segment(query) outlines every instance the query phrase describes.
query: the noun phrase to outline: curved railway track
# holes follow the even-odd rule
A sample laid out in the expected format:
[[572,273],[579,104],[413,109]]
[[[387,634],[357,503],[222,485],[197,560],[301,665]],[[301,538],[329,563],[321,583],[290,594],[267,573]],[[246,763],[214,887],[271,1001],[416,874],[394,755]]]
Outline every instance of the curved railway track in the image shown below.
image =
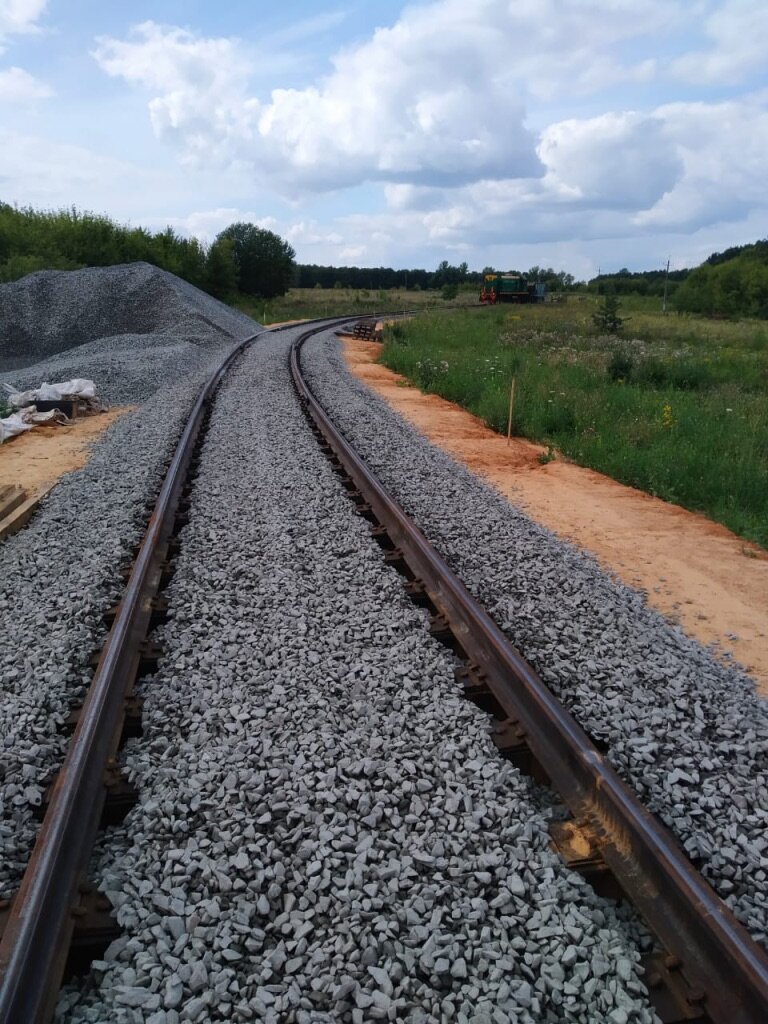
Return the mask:
[[[409,596],[432,611],[432,633],[450,643],[466,663],[456,674],[465,695],[495,716],[494,737],[499,751],[553,786],[571,812],[573,821],[558,828],[555,840],[569,865],[602,882],[609,875],[653,930],[665,953],[655,959],[647,979],[665,1021],[700,1020],[728,1024],[755,1024],[768,1014],[768,959],[680,850],[676,841],[619,778],[569,713],[563,708],[349,444],[310,389],[301,371],[301,346],[313,333],[357,318],[326,318],[300,335],[290,349],[291,374],[302,407],[357,508],[386,552],[386,560],[403,571]],[[30,862],[8,916],[0,949],[0,1023],[41,1024],[51,1018],[78,920],[89,914],[87,866],[110,790],[120,789],[116,755],[131,712],[132,690],[143,665],[158,656],[146,639],[163,606],[158,594],[170,570],[175,532],[185,520],[184,494],[219,383],[256,334],[239,344],[211,377],[195,405],[171,463],[77,722],[67,757],[56,780]]]

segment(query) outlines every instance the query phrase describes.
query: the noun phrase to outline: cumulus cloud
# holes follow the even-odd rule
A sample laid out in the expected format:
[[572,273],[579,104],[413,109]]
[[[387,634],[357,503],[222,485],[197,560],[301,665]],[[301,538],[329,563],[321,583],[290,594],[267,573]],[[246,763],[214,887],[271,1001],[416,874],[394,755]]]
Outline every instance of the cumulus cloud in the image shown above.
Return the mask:
[[[8,40],[15,35],[28,34],[38,31],[37,23],[47,7],[47,0],[0,0],[0,54],[5,52]],[[52,90],[43,82],[21,68],[13,66],[8,68],[0,68],[0,102],[19,104],[47,98],[53,95]]]
[[460,246],[469,238],[475,243],[492,244],[628,237],[633,234],[698,231],[719,223],[741,219],[756,210],[768,211],[764,182],[768,179],[768,95],[761,93],[724,103],[682,103],[662,105],[648,114],[625,112],[557,122],[544,129],[538,151],[546,172],[541,179],[474,182],[461,189],[421,189],[410,186],[393,186],[386,191],[391,211],[384,216],[351,219],[350,230],[366,233],[386,225],[398,236],[420,238],[435,245]]
[[634,0],[594,0],[589,35],[584,34],[584,7],[580,0],[541,0],[511,4],[503,0],[442,0],[406,9],[392,27],[378,29],[369,40],[335,55],[329,75],[303,89],[276,89],[265,99],[248,93],[248,56],[237,40],[203,37],[182,29],[147,22],[135,28],[128,39],[101,38],[93,55],[105,71],[150,91],[149,112],[156,135],[176,142],[187,157],[249,162],[277,173],[297,189],[333,189],[368,180],[418,185],[459,186],[478,179],[537,176],[542,170],[535,153],[535,140],[525,123],[525,104],[529,96],[589,94],[613,81],[643,79],[654,71],[648,60],[624,67],[604,50],[649,29],[671,24],[680,14],[680,3],[648,0],[641,12]]
[[367,181],[424,187],[460,187],[477,180],[537,177],[544,173],[525,114],[531,102],[590,96],[617,83],[644,83],[659,73],[657,59],[641,54],[620,60],[621,47],[679,27],[687,15],[685,0],[591,0],[587,32],[584,0],[478,0],[437,0],[405,8],[393,26],[377,29],[371,37],[334,55],[329,74],[303,88],[274,88],[269,96],[253,95],[249,82],[254,57],[238,39],[204,37],[188,30],[146,22],[135,27],[126,39],[100,37],[93,55],[105,72],[147,90],[154,133],[178,146],[185,159],[250,166],[261,175],[270,175],[285,192],[334,190]]
[[[366,180],[465,182],[480,174],[538,173],[533,138],[524,127],[522,103],[510,99],[490,60],[480,59],[482,36],[490,34],[462,7],[456,7],[454,31],[441,29],[439,46],[434,44],[434,25],[426,26],[423,9],[417,18],[377,32],[369,43],[335,57],[334,70],[321,84],[300,90],[276,89],[267,103],[247,94],[248,62],[243,50],[233,40],[200,38],[184,30],[147,23],[137,27],[128,40],[100,39],[94,56],[104,70],[156,93],[148,103],[155,134],[177,142],[188,158],[259,162],[299,188],[332,189]],[[486,90],[488,107],[477,110],[477,89]],[[469,25],[476,25],[473,39],[464,38]],[[505,109],[503,124],[499,124],[499,107]],[[452,67],[450,81],[444,72]]]
[[258,104],[247,96],[248,62],[236,41],[224,38],[206,39],[180,28],[165,27],[149,21],[135,27],[127,41],[99,37],[93,56],[108,74],[140,85],[157,94],[149,102],[149,112],[154,131],[160,137],[178,142],[188,157],[202,161],[232,161],[248,143],[252,133],[253,116]]
[[7,69],[0,69],[0,102],[18,103],[43,99],[53,95],[53,91],[43,82],[19,67],[11,67]]
[[47,7],[47,0],[0,0],[0,52],[3,51],[6,40],[11,36],[33,32],[37,30],[37,22]]
[[606,114],[587,120],[566,120],[549,126],[543,133],[538,152],[547,170],[546,181],[554,194],[578,205],[634,209],[650,207],[677,182],[683,166],[673,138],[665,132],[665,124],[661,118],[632,112]]
[[[145,21],[124,38],[99,38],[93,55],[104,71],[145,91],[154,133],[176,146],[185,161],[246,171],[292,198],[376,181],[382,185],[388,212],[344,219],[331,229],[307,219],[280,226],[296,247],[357,252],[362,233],[386,246],[406,236],[460,251],[470,238],[484,244],[626,237],[656,231],[693,231],[764,208],[768,133],[765,95],[660,105],[646,110],[642,101],[676,81],[737,83],[761,67],[768,48],[768,8],[748,0],[650,0],[503,0],[433,0],[405,8],[394,23],[333,56],[327,74],[302,88],[275,88],[263,95],[253,85],[254,54],[237,38],[208,38],[189,30]],[[206,235],[228,211],[224,208],[197,215],[197,233]],[[696,52],[668,58],[690,40],[692,22],[696,29]],[[653,94],[637,87],[653,83]]]
[[768,6],[759,0],[726,0],[713,5],[703,21],[702,28],[708,43],[706,47],[683,55],[670,63],[673,74],[690,82],[712,84],[735,84],[747,80],[754,72],[765,72],[768,52]]
[[636,215],[634,222],[645,229],[695,230],[705,226],[742,217],[752,210],[761,209],[768,213],[768,195],[764,186],[768,176],[768,93],[762,92],[737,100],[719,103],[679,103],[662,106],[657,113],[664,126],[664,135],[675,145],[683,165],[683,172],[674,184],[656,204]]

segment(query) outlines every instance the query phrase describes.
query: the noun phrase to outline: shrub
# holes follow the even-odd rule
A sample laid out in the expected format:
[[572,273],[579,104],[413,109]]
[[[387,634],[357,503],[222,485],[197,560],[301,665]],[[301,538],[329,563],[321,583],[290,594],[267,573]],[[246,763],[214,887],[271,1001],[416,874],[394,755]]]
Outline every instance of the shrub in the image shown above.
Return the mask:
[[684,361],[673,361],[665,362],[658,358],[647,358],[638,363],[634,376],[634,382],[640,385],[660,389],[669,388],[685,391],[706,390],[713,386],[714,382],[712,372],[706,365],[700,362]]
[[619,350],[615,350],[612,355],[607,367],[607,372],[610,379],[614,381],[627,381],[631,378],[634,365],[632,357],[628,354]]

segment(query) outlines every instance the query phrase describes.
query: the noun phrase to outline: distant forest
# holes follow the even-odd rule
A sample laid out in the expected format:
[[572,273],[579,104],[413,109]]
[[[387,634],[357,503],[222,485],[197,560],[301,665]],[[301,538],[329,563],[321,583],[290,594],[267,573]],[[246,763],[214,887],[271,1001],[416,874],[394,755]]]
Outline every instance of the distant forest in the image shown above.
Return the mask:
[[[434,271],[419,269],[396,270],[391,268],[338,267],[309,264],[297,264],[294,283],[297,287],[346,288],[358,290],[399,289],[436,290],[448,285],[480,287],[484,274],[494,272],[494,268],[489,266],[480,271],[470,271],[466,262],[455,266],[443,260]],[[549,268],[535,266],[526,271],[509,271],[513,273],[524,273],[528,278],[544,282],[551,291],[572,290],[576,283],[572,275]]]
[[714,253],[700,267],[692,270],[675,295],[675,307],[678,311],[735,317],[748,317],[768,319],[768,238],[751,244],[730,248],[721,253]]
[[[344,288],[358,291],[401,289],[439,290],[448,286],[467,291],[479,287],[484,274],[500,268],[487,267],[472,272],[465,263],[453,265],[443,260],[435,270],[324,266],[294,263],[292,248],[275,234],[252,225],[230,225],[209,245],[181,235],[171,227],[159,232],[121,225],[106,217],[76,210],[42,211],[0,203],[0,282],[10,282],[38,269],[72,269],[146,260],[225,300],[238,291],[263,296],[282,293],[290,286],[305,288]],[[576,281],[570,273],[536,265],[520,273],[547,286],[548,292],[591,292],[662,297],[666,283],[670,307],[682,312],[768,318],[768,238],[712,254],[700,267],[690,270],[632,272],[625,268],[613,274],[601,274],[587,282]],[[277,260],[282,268],[276,283],[274,271],[267,282],[265,269]]]

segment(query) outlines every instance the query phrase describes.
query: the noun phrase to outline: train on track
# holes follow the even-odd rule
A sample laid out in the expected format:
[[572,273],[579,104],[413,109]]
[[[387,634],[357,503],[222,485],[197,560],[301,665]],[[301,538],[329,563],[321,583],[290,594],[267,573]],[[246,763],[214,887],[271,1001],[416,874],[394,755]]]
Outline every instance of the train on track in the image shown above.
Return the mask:
[[479,297],[480,304],[494,305],[500,302],[523,303],[536,303],[544,301],[546,292],[545,284],[529,280],[522,275],[509,273],[490,273],[485,275]]

